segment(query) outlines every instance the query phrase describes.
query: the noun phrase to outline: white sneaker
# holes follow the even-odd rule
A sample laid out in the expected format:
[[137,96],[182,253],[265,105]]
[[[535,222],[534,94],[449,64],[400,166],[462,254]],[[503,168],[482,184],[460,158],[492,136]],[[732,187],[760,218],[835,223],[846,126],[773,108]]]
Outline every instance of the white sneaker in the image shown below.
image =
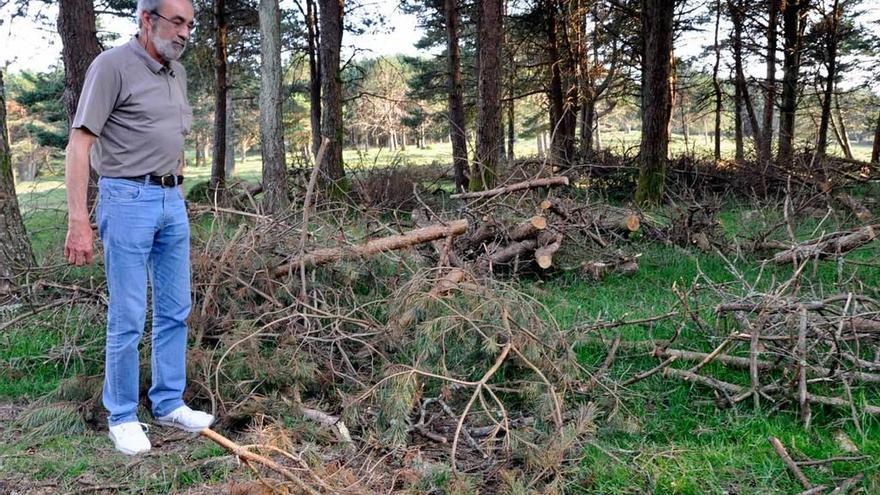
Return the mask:
[[200,411],[193,410],[184,404],[165,416],[156,418],[156,423],[166,426],[172,426],[193,433],[197,433],[212,425],[215,419],[213,415]]
[[121,452],[127,455],[135,455],[149,451],[151,447],[150,442],[145,433],[141,423],[137,422],[127,422],[109,427],[109,436],[114,443],[116,449]]

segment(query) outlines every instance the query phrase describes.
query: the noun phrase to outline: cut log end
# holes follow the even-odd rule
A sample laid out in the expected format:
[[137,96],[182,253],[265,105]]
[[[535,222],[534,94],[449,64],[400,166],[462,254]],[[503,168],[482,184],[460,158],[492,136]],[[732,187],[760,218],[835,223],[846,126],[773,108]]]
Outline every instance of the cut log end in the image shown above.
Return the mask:
[[626,228],[629,232],[634,232],[639,231],[641,223],[640,219],[637,215],[631,214],[625,216],[622,220],[622,227]]

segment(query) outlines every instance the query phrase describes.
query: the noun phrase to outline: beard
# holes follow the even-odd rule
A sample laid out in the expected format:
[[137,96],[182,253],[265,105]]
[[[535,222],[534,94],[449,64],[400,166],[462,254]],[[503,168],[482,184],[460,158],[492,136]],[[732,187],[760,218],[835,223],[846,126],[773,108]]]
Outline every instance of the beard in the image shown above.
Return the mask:
[[154,30],[152,40],[155,48],[158,54],[168,61],[176,61],[181,57],[186,47],[186,43],[173,39],[165,39],[159,36],[155,29]]

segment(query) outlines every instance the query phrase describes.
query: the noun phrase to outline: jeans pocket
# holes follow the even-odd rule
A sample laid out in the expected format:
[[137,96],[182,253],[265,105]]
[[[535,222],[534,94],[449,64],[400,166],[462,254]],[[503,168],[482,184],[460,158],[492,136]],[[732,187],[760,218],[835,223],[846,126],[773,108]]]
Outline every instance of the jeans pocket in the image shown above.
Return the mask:
[[118,182],[106,183],[106,195],[109,200],[120,201],[130,201],[137,200],[141,195],[143,188],[133,182],[131,185],[123,184]]

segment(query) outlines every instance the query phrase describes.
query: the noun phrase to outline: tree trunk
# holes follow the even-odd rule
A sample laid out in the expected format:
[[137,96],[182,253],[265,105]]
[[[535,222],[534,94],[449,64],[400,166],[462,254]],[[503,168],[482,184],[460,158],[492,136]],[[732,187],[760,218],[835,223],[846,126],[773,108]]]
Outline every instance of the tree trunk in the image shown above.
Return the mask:
[[582,152],[585,156],[590,154],[594,149],[593,145],[595,121],[596,114],[595,107],[596,103],[594,99],[590,98],[582,102],[581,113],[581,118],[580,135]]
[[512,87],[510,92],[511,96],[507,109],[508,113],[507,126],[507,161],[512,164],[515,159],[514,147],[515,139],[515,110],[514,108],[515,102],[513,98],[513,90]]
[[872,152],[871,157],[871,163],[880,163],[880,112],[878,112],[877,123],[876,121],[874,136]]
[[[59,10],[57,20],[57,28],[62,41],[62,55],[65,71],[65,78],[63,96],[63,103],[68,119],[68,126],[73,122],[77,109],[87,70],[93,60],[101,53],[102,49],[97,38],[96,17],[92,0],[60,0],[58,4]],[[97,184],[98,178],[96,170],[90,167],[89,172],[89,182],[87,192],[87,205],[92,212],[97,196]]]
[[203,140],[203,136],[199,133],[195,133],[194,137],[195,141],[194,145],[195,147],[195,167],[199,168],[203,166],[205,161],[204,145]]
[[500,86],[501,76],[502,6],[503,0],[485,0],[480,2],[477,26],[478,48],[477,54],[478,64],[478,97],[476,155],[474,170],[470,178],[470,190],[475,191],[493,187],[496,181],[498,157],[498,146],[502,139],[501,128]]
[[321,85],[320,58],[318,50],[319,38],[315,0],[306,0],[306,4],[307,48],[309,59],[310,89],[310,111],[312,155],[317,156],[321,141]]
[[17,272],[35,265],[29,239],[20,212],[16,194],[12,168],[11,152],[9,147],[6,114],[5,93],[2,70],[0,70],[0,303],[19,287]]
[[778,15],[781,0],[769,0],[769,6],[767,36],[766,79],[766,87],[764,103],[763,118],[761,129],[762,134],[762,138],[760,142],[762,149],[760,155],[769,161],[771,157],[771,153],[773,137],[773,128],[772,124],[774,113],[776,90],[776,81],[775,77],[776,71],[777,35]]
[[[845,154],[846,158],[852,160],[853,156],[850,140],[849,142],[848,134],[839,101],[839,95],[835,92],[834,97],[836,118],[838,123],[834,128],[838,141]],[[831,123],[833,126],[834,120],[832,117]]]
[[226,100],[225,145],[224,180],[231,178],[234,173],[235,167],[235,125],[234,114],[235,110],[231,92],[226,92]]
[[457,0],[445,0],[445,6],[444,10],[446,22],[447,40],[448,98],[448,109],[450,133],[452,144],[455,184],[456,191],[461,192],[468,188],[468,160],[465,115],[463,101],[463,87],[461,69],[461,60],[458,29],[459,19],[458,13]]
[[342,110],[340,62],[340,54],[343,31],[343,0],[319,0],[321,84],[322,110],[322,121],[321,132],[329,141],[324,160],[321,165],[326,184],[336,193],[344,193],[348,190],[342,156],[344,133],[342,118]]
[[215,81],[214,90],[215,101],[214,122],[214,131],[212,155],[212,167],[210,187],[215,191],[225,191],[226,187],[227,135],[227,103],[228,99],[227,68],[227,49],[228,23],[226,15],[226,0],[214,0],[215,37],[214,56]]
[[262,181],[263,191],[262,206],[264,211],[274,213],[284,211],[289,205],[286,162],[284,150],[282,112],[283,99],[282,93],[281,41],[280,12],[278,0],[260,0],[259,9],[259,17],[261,37],[260,128],[262,165]]
[[546,17],[545,25],[547,33],[547,61],[549,65],[550,75],[549,96],[550,100],[549,105],[551,141],[551,159],[555,165],[567,164],[566,147],[565,143],[567,131],[565,127],[568,122],[566,117],[565,98],[562,77],[562,62],[560,56],[556,8],[556,0],[546,0],[544,10]]
[[664,186],[669,137],[669,127],[672,105],[670,81],[673,39],[674,0],[641,0],[642,52],[641,90],[642,130],[640,149],[640,168],[635,200],[640,203],[658,203],[662,198]]
[[735,159],[737,163],[743,163],[744,157],[743,108],[743,94],[739,79],[739,75],[743,73],[742,54],[742,14],[741,10],[742,6],[740,2],[733,0],[728,0],[728,4],[733,26],[733,32],[731,42],[734,61],[734,113],[735,147]]
[[801,12],[807,0],[789,0],[784,3],[783,14],[784,54],[783,65],[783,80],[779,121],[778,160],[781,164],[789,163],[793,152],[793,141],[794,135],[801,48]]
[[[714,158],[716,162],[721,160],[721,124],[722,102],[722,95],[721,84],[719,79],[720,53],[719,35],[721,11],[721,0],[716,0],[716,18],[714,34],[714,45],[715,60],[713,68],[713,85],[715,100],[714,142]],[[772,2],[777,0],[770,0]]]
[[839,1],[835,0],[833,4],[830,20],[826,18],[827,31],[824,35],[824,53],[827,58],[824,60],[826,69],[825,87],[821,107],[821,115],[818,133],[816,153],[821,157],[826,154],[829,121],[831,117],[831,107],[837,73],[837,61],[838,39],[837,33],[840,15]]

